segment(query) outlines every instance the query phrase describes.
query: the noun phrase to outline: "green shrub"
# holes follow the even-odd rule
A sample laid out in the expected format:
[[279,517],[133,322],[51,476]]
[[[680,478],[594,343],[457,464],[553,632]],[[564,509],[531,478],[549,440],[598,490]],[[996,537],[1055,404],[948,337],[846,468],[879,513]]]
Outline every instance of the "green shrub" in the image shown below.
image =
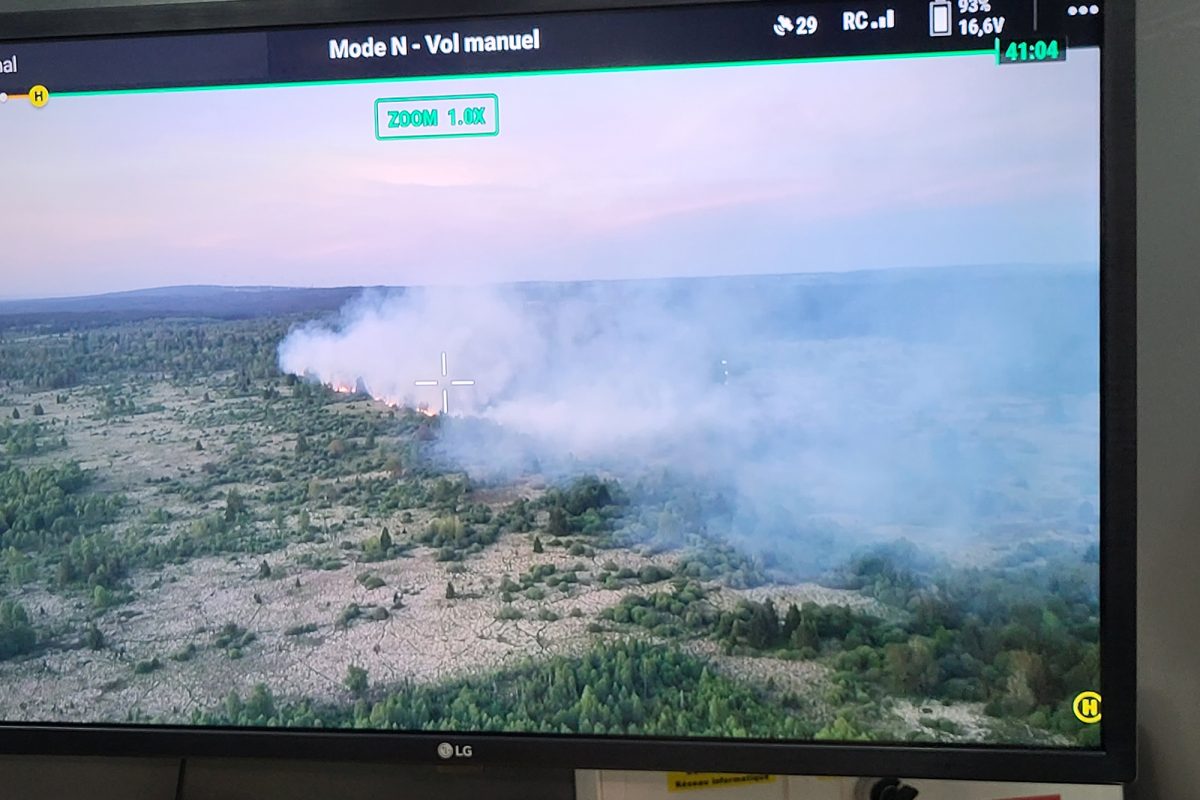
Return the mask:
[[343,627],[347,627],[356,620],[361,617],[363,613],[361,607],[356,603],[349,603],[340,614],[337,621],[338,626]]
[[151,673],[161,668],[162,664],[158,658],[156,657],[146,660],[142,660],[135,663],[133,670],[135,674],[142,675]]
[[377,589],[386,586],[386,582],[381,578],[375,575],[368,573],[362,573],[357,577],[357,582],[365,588],[369,590]]
[[192,660],[195,656],[197,652],[197,646],[193,643],[189,642],[187,645],[171,654],[170,657],[173,661],[182,662],[186,662]]

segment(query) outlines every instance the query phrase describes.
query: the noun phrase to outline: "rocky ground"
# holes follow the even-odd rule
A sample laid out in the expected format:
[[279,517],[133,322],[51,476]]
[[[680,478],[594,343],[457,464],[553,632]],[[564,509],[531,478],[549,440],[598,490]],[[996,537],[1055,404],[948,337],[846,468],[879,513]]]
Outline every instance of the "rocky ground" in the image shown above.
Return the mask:
[[[505,576],[516,579],[536,564],[555,564],[561,571],[582,562],[586,569],[577,574],[586,582],[604,561],[636,569],[651,563],[669,567],[671,555],[645,556],[626,550],[598,552],[594,557],[573,557],[558,549],[535,555],[528,534],[510,534],[462,564],[437,561],[431,548],[415,548],[408,556],[375,563],[353,563],[328,571],[297,566],[301,554],[328,550],[328,545],[298,544],[265,557],[272,575],[258,578],[261,558],[204,558],[135,577],[136,600],[103,613],[95,622],[105,632],[108,648],[97,652],[78,646],[52,649],[35,658],[0,664],[0,718],[76,721],[123,720],[132,708],[150,716],[185,717],[190,711],[218,705],[231,690],[243,692],[262,682],[281,693],[344,702],[351,697],[342,680],[351,664],[365,668],[373,682],[434,682],[496,669],[524,658],[581,652],[605,634],[587,631],[600,612],[630,593],[647,593],[664,587],[633,582],[617,590],[575,583],[568,593],[548,588],[542,600],[528,600],[518,592],[510,604],[502,601],[499,584]],[[798,692],[821,675],[822,668],[806,663],[716,656],[716,661],[729,672],[756,680],[774,676]],[[732,605],[739,597],[772,597],[778,602],[862,602],[850,593],[803,585],[746,590],[712,586],[718,605]],[[31,592],[24,601],[53,619],[74,613],[71,602],[45,592]],[[254,637],[227,647],[218,641],[231,623]],[[134,665],[157,659],[159,667],[138,675]],[[383,585],[368,589],[358,577],[375,576]],[[522,619],[501,619],[505,606],[521,612]],[[361,610],[356,619],[344,619],[351,603]],[[446,599],[446,584],[454,585],[456,598]]]
[[[292,543],[265,554],[206,557],[132,573],[130,600],[97,613],[84,590],[23,589],[17,597],[42,629],[55,634],[36,655],[0,663],[0,719],[74,722],[125,721],[132,717],[186,721],[192,712],[218,706],[231,691],[245,695],[258,683],[268,684],[277,695],[347,703],[354,701],[343,681],[351,664],[365,669],[372,684],[431,683],[497,670],[525,659],[582,652],[613,633],[599,615],[627,595],[661,591],[669,585],[626,580],[619,588],[603,588],[596,576],[615,568],[671,567],[678,554],[645,552],[639,549],[592,550],[578,557],[555,545],[535,554],[531,534],[509,534],[461,562],[438,561],[436,550],[412,544],[409,532],[424,531],[434,513],[424,508],[401,509],[386,517],[366,517],[357,509],[336,505],[312,513],[320,541]],[[129,500],[123,519],[110,527],[118,536],[159,508],[172,516],[158,536],[177,534],[198,517],[221,509],[221,501],[187,502],[158,488],[162,480],[193,481],[248,439],[261,454],[287,455],[294,443],[259,422],[236,421],[247,400],[227,401],[201,384],[178,386],[163,382],[138,389],[135,400],[144,413],[105,419],[99,389],[77,389],[61,404],[52,392],[32,393],[25,402],[42,404],[50,432],[67,437],[68,447],[26,458],[28,465],[74,459],[95,476],[92,491],[123,493]],[[683,646],[718,670],[781,697],[802,698],[810,714],[826,716],[822,698],[830,686],[830,669],[815,662],[723,654],[714,642],[693,639]],[[707,601],[726,609],[743,599],[772,600],[781,611],[791,604],[841,605],[885,617],[898,613],[859,593],[807,583],[775,584],[736,590],[708,580]],[[880,711],[897,731],[921,730],[946,741],[984,741],[989,722],[977,704],[920,705],[898,700]],[[541,598],[517,591],[506,602],[500,586],[545,563],[577,575],[578,582],[551,587],[540,583]],[[468,499],[499,510],[519,496],[537,497],[546,487],[530,483],[479,489]],[[363,547],[387,527],[406,553],[368,563]],[[104,649],[84,647],[81,633],[93,622],[105,635]],[[368,402],[338,405],[335,413],[380,413]],[[234,483],[221,487],[256,499],[264,487]],[[294,509],[288,510],[287,526],[295,526]]]

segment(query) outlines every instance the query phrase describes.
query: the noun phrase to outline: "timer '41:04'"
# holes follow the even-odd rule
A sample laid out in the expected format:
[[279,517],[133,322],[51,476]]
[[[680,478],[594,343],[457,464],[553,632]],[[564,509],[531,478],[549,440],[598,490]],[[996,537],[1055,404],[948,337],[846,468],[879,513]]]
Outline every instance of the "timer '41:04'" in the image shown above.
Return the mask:
[[1017,63],[1032,63],[1054,61],[1063,61],[1066,57],[1066,46],[1064,41],[1057,39],[1035,40],[1015,40],[1006,42],[996,39],[996,58],[998,64]]

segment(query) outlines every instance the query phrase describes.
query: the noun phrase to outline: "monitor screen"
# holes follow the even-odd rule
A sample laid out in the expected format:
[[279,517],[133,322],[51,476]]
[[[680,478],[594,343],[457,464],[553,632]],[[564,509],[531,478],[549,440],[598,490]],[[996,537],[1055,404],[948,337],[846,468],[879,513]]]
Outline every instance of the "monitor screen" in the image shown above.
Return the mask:
[[542,742],[739,744],[1050,752],[1103,751],[1101,643],[1124,633],[1101,628],[1103,526],[1101,486],[1101,18],[1098,5],[970,0],[886,3],[777,6],[758,3],[12,41],[0,47],[3,278],[0,307],[0,721],[27,731],[321,731],[329,742],[435,740],[440,758],[463,758],[497,740],[535,752]]

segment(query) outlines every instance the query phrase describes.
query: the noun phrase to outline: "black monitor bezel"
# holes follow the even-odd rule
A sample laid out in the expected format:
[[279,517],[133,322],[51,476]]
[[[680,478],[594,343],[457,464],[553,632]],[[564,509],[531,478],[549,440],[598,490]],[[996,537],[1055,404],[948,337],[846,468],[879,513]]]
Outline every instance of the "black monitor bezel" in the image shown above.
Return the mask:
[[[764,772],[791,774],[908,776],[953,779],[1049,781],[1073,783],[1114,783],[1132,780],[1136,772],[1136,368],[1134,12],[1133,0],[1112,0],[1105,5],[1101,69],[1101,526],[1101,663],[1104,703],[1103,747],[1097,751],[983,746],[826,744],[812,742],[766,743],[705,739],[614,738],[539,735],[293,731],[274,729],[0,723],[0,753],[71,755],[287,758],[438,762],[437,744],[471,745],[473,765],[555,765],[582,768]],[[381,0],[230,0],[145,7],[0,13],[0,41],[237,30],[570,11],[697,5],[693,0],[510,0],[502,6],[492,0],[407,0],[402,6]],[[751,4],[755,0],[714,0]]]

